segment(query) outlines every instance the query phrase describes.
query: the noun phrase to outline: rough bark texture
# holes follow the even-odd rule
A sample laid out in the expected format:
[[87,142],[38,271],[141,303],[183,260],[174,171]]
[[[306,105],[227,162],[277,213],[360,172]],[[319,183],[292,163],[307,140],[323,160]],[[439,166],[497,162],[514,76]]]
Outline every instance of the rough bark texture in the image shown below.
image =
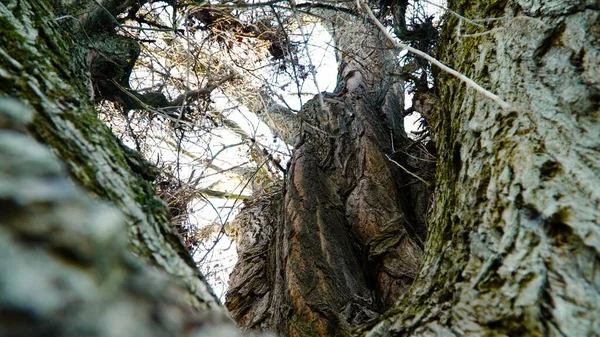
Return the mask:
[[[98,198],[109,201],[120,211],[127,226],[129,247],[140,260],[177,279],[184,286],[168,289],[186,300],[187,310],[212,311],[227,320],[227,314],[198,270],[189,253],[170,224],[167,206],[155,195],[151,182],[140,178],[149,172],[144,162],[125,154],[122,148],[108,128],[96,116],[96,112],[90,98],[91,77],[90,70],[91,55],[97,55],[96,44],[106,43],[108,37],[94,34],[92,29],[82,31],[86,23],[95,22],[94,14],[105,13],[98,10],[87,12],[73,12],[71,16],[56,17],[46,1],[30,1],[3,1],[0,5],[0,95],[16,97],[34,111],[33,122],[29,129],[40,140],[49,146],[66,165],[73,179]],[[67,256],[66,264],[79,263],[76,246],[90,240],[90,259],[101,258],[102,254],[111,254],[112,242],[104,241],[117,236],[116,218],[106,218],[108,228],[106,233],[95,227],[102,219],[94,219],[83,229],[91,232],[84,235],[80,244],[76,239],[45,237],[41,234],[29,243],[30,248],[47,246],[46,239],[52,247],[56,244]],[[41,224],[40,232],[64,230],[65,236],[77,233],[78,228],[69,228],[73,223],[94,215],[84,209],[89,202],[74,206],[73,217],[63,223],[50,222],[55,210],[48,210],[49,224]],[[81,306],[90,305],[96,300],[109,302],[125,292],[125,281],[111,280],[96,295],[93,288],[88,295],[82,290],[73,295],[76,302],[80,296],[95,297]],[[55,273],[60,274],[60,269],[53,270],[64,254],[46,257],[54,261],[50,266],[36,261],[37,268],[28,268],[27,279],[44,279]],[[88,269],[65,265],[67,272],[74,281],[104,273],[94,265]],[[44,207],[36,199],[33,205],[25,204],[15,210],[15,223],[33,221],[38,218],[27,217],[30,207]],[[17,240],[10,237],[13,230],[28,230],[12,227],[9,221],[3,233],[3,240]],[[75,203],[81,192],[74,196],[70,195],[66,203]],[[4,183],[10,182],[15,171],[2,177]],[[120,268],[120,260],[102,268]],[[114,270],[122,277],[128,277],[125,271]],[[8,194],[9,206],[17,202]],[[9,277],[10,271],[3,269],[0,274]],[[102,299],[110,289],[114,289],[109,298]],[[142,295],[139,302],[130,304],[142,306],[144,299]],[[14,266],[20,260],[8,261],[9,266]],[[60,291],[61,284],[57,284],[51,291]],[[14,251],[10,258],[22,258]],[[143,319],[134,326],[145,325]],[[46,295],[60,298],[59,293]],[[105,7],[112,8],[110,2],[105,2]],[[58,208],[55,213],[63,212],[63,208]],[[83,9],[71,3],[76,10]],[[40,210],[40,217],[47,213]],[[171,287],[171,283],[165,283],[165,287]],[[21,289],[27,292],[25,283]]]
[[[341,80],[335,94],[323,93],[305,104],[299,114],[300,131],[283,191],[271,195],[247,208],[236,221],[240,259],[232,276],[227,305],[236,320],[245,328],[273,330],[283,336],[349,336],[352,327],[377,316],[379,312],[389,308],[410,285],[418,269],[426,227],[423,214],[415,214],[414,203],[427,204],[429,190],[405,177],[397,166],[386,158],[386,153],[407,167],[407,149],[411,143],[404,134],[401,122],[401,85],[389,77],[396,65],[385,40],[374,28],[357,18],[338,16],[332,25],[341,63]],[[415,166],[424,166],[423,162],[416,161]]]
[[63,336],[67,337],[90,336],[195,336],[216,337],[241,336],[229,316],[217,310],[198,310],[190,305],[189,292],[184,282],[178,282],[164,273],[143,265],[129,253],[123,213],[116,208],[92,198],[66,177],[66,170],[49,149],[25,134],[25,122],[32,117],[31,109],[16,100],[0,96],[0,210],[2,214],[0,221],[0,334],[7,337],[38,336]]
[[[384,309],[404,292],[399,303],[381,317],[351,334],[370,336],[600,336],[600,154],[600,8],[595,1],[460,1],[449,3],[453,10],[473,18],[506,17],[486,24],[489,34],[459,39],[455,35],[458,19],[450,17],[444,29],[439,58],[505,98],[516,110],[505,111],[444,73],[437,74],[436,84],[439,101],[435,113],[428,116],[438,149],[435,200],[423,253],[419,240],[426,229],[421,208],[428,192],[409,181],[384,155],[408,145],[392,123],[395,111],[384,64],[383,48],[358,52],[360,63],[342,62],[342,77],[359,70],[340,84],[338,92],[307,103],[303,109],[301,132],[284,189],[248,207],[237,227],[242,256],[236,272],[228,305],[243,326],[277,330],[283,336],[342,336],[350,334],[350,328]],[[144,165],[127,158],[109,131],[96,119],[89,95],[93,34],[80,44],[72,39],[73,34],[85,39],[78,25],[55,17],[43,1],[18,1],[0,3],[0,211],[0,334],[10,336],[122,336],[202,336],[235,335],[226,316],[168,224],[166,206],[153,196],[151,185],[138,177]],[[34,111],[31,131],[63,160],[73,180],[68,180],[54,157],[24,133],[22,124],[28,110]],[[380,37],[340,28],[338,32],[350,32],[351,40],[337,35],[339,47],[348,41],[381,48]],[[72,185],[74,180],[96,196],[93,200]],[[113,210],[100,205],[98,199],[112,200]],[[466,33],[482,33],[480,28],[466,27]],[[417,277],[409,291],[403,292],[417,272]],[[18,97],[22,103],[7,100],[6,96]],[[124,221],[130,236],[120,228]],[[404,165],[402,156],[392,157]],[[126,250],[137,253],[134,260]]]
[[[439,55],[441,60],[491,89],[511,104],[516,111],[504,111],[494,103],[468,89],[456,79],[440,72],[435,79],[440,105],[429,121],[434,128],[438,154],[437,185],[424,261],[414,286],[401,303],[377,324],[363,328],[365,336],[413,335],[419,336],[600,336],[600,228],[600,160],[600,67],[600,11],[596,1],[451,1],[451,9],[470,18],[506,17],[486,24],[489,35],[459,39],[455,35],[458,19],[450,17],[444,29]],[[470,26],[465,33],[480,33],[484,30]]]

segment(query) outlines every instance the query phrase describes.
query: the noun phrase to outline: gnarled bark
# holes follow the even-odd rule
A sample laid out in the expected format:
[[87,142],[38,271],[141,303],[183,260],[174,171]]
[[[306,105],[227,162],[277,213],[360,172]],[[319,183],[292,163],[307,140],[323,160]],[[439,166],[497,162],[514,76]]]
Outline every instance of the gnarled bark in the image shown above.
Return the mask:
[[426,227],[423,216],[415,214],[411,203],[428,201],[428,189],[408,184],[409,180],[386,155],[406,165],[406,149],[412,142],[405,136],[401,122],[401,85],[389,76],[396,67],[394,56],[387,50],[387,43],[377,30],[353,17],[338,15],[331,25],[340,54],[342,77],[335,94],[322,93],[304,105],[299,113],[300,132],[283,191],[248,207],[237,221],[239,261],[232,278],[227,304],[233,315],[243,327],[275,330],[283,336],[349,336],[352,327],[374,317],[393,304],[410,285],[418,269]]

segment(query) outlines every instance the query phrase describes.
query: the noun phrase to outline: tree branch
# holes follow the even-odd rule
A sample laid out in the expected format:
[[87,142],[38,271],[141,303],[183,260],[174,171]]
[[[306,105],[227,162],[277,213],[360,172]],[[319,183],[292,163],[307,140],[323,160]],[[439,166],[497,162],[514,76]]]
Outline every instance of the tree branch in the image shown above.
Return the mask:
[[512,105],[504,101],[503,99],[479,85],[475,81],[461,73],[453,69],[431,56],[417,49],[397,41],[393,38],[379,20],[377,19],[368,5],[364,0],[356,0],[358,8],[363,7],[372,21],[392,44],[397,47],[404,49],[414,54],[422,57],[439,68],[457,78],[463,82],[469,87],[474,89],[481,94],[497,103],[500,107],[507,111],[516,109]]

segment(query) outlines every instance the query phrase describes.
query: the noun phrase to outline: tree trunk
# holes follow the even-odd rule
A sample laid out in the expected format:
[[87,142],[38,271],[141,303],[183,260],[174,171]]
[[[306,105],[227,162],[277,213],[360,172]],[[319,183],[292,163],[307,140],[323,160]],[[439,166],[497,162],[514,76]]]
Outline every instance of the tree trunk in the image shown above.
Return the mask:
[[322,93],[306,103],[299,114],[300,130],[284,186],[245,209],[236,221],[239,261],[232,275],[227,305],[235,319],[244,327],[252,329],[274,330],[282,336],[348,336],[352,327],[375,317],[393,304],[410,286],[419,266],[427,226],[425,220],[429,191],[424,184],[402,171],[391,159],[413,169],[425,167],[421,174],[433,171],[424,163],[414,159],[410,166],[407,158],[423,155],[405,135],[402,123],[402,82],[390,76],[396,69],[396,61],[387,41],[376,28],[353,17],[337,15],[331,25],[339,55],[341,79],[335,94]]
[[513,106],[514,111],[506,111],[445,73],[436,74],[436,87],[439,100],[430,122],[433,127],[438,153],[437,184],[424,260],[414,285],[397,306],[375,325],[362,329],[371,336],[409,335],[420,336],[600,336],[600,266],[599,262],[600,232],[600,163],[598,154],[600,149],[600,77],[598,73],[600,61],[600,7],[593,1],[496,1],[488,2],[452,1],[452,9],[469,18],[505,17],[498,21],[488,21],[484,30],[470,25],[463,33],[472,34],[487,31],[486,35],[460,38],[456,36],[458,19],[451,16],[444,27],[439,50],[439,59],[492,90]]
[[[147,164],[127,155],[107,127],[98,119],[90,97],[91,80],[89,62],[94,50],[109,38],[80,30],[92,17],[56,16],[45,1],[3,1],[0,5],[1,32],[0,37],[0,81],[2,128],[19,129],[28,111],[33,111],[33,122],[29,128],[30,133],[49,146],[65,164],[73,179],[95,197],[93,201],[70,183],[55,160],[29,137],[3,129],[0,184],[2,259],[0,274],[0,334],[4,336],[79,336],[83,335],[114,336],[118,335],[153,336],[197,334],[213,336],[211,324],[218,324],[217,328],[235,335],[231,320],[196,267],[195,263],[171,225],[167,206],[155,195],[151,182],[140,178],[148,173]],[[118,210],[105,210],[97,199],[106,200]],[[125,243],[137,256],[134,262],[126,251]],[[130,239],[122,229],[122,224],[126,224]],[[154,272],[140,265],[154,266]],[[21,103],[5,97],[16,97]]]
[[[456,37],[458,19],[452,16],[445,25],[438,58],[500,95],[515,108],[508,112],[446,73],[436,73],[437,105],[429,118],[438,152],[435,198],[422,262],[419,245],[414,243],[426,227],[409,216],[405,203],[421,204],[397,188],[402,179],[382,155],[392,152],[384,120],[370,96],[348,92],[337,98],[344,103],[319,105],[316,99],[304,106],[302,139],[297,145],[281,203],[273,195],[268,203],[253,204],[239,221],[240,261],[234,272],[228,304],[235,319],[247,328],[275,329],[283,336],[344,335],[357,317],[367,317],[385,307],[385,289],[397,289],[410,282],[420,260],[417,278],[398,304],[381,317],[355,330],[356,335],[475,336],[596,336],[600,335],[600,268],[599,259],[600,235],[600,153],[600,75],[600,11],[596,2],[453,1],[451,9],[470,18],[505,18],[485,23],[485,29],[468,26],[463,34],[486,33],[473,37]],[[373,260],[375,239],[385,234],[388,223],[395,227],[390,235],[395,241],[379,260]],[[386,264],[386,259],[399,256],[394,264]],[[392,301],[403,291],[393,291]],[[331,132],[347,126],[339,135]],[[357,36],[354,41],[373,41]]]

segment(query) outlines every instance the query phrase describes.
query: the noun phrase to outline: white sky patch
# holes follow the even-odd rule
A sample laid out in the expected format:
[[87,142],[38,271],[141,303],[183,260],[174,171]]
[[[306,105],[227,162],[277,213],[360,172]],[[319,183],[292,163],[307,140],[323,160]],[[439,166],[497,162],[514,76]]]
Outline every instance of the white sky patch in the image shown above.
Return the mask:
[[[333,39],[324,26],[318,23],[315,23],[307,27],[304,27],[304,31],[309,38],[309,42],[303,47],[304,38],[300,29],[296,29],[289,34],[291,41],[295,43],[299,43],[302,47],[299,53],[300,60],[299,64],[306,64],[310,67],[314,67],[316,75],[316,81],[321,91],[333,91],[337,83],[337,75],[338,67],[333,46]],[[307,77],[299,82],[299,87],[293,80],[289,85],[290,88],[281,89],[283,83],[275,83],[273,87],[280,88],[277,93],[282,96],[291,109],[300,110],[302,104],[313,97],[317,94],[317,86],[313,77],[309,69],[304,69],[309,73]],[[312,64],[309,64],[307,54],[309,53]],[[298,98],[298,91],[301,95],[302,99]]]
[[[408,116],[404,117],[404,127],[406,134],[410,137],[412,137],[412,133],[420,130],[419,126],[418,121],[421,117],[420,113],[414,112]],[[411,108],[412,104],[412,100],[414,95],[406,92],[405,97],[405,109]]]

